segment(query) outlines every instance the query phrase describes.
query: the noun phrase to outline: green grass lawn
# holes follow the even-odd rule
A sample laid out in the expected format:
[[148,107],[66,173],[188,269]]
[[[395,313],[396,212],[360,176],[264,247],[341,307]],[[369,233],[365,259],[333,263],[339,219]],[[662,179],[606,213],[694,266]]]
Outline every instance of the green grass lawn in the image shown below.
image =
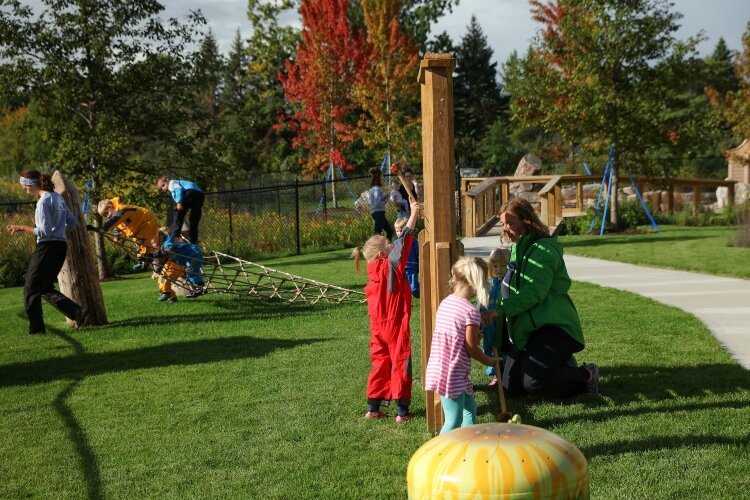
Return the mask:
[[[110,325],[75,331],[66,328],[61,315],[45,305],[49,335],[28,338],[20,288],[0,290],[0,312],[7,322],[0,335],[0,498],[40,497],[87,498],[405,498],[407,464],[414,451],[431,437],[426,431],[421,376],[415,376],[412,408],[419,418],[406,424],[364,420],[366,379],[369,367],[366,305],[293,305],[235,296],[209,295],[175,304],[156,303],[156,283],[144,277],[103,283]],[[525,423],[551,430],[576,445],[589,461],[592,498],[740,498],[750,490],[750,374],[730,359],[701,323],[689,314],[631,294],[576,282],[572,291],[587,335],[587,348],[577,359],[602,366],[601,398],[582,397],[563,402],[528,398],[508,401],[511,412],[522,414]],[[345,251],[267,261],[274,268],[347,287],[363,287],[366,275],[356,275]],[[487,378],[478,364],[474,369],[480,423],[493,421],[498,409],[496,391],[486,389]],[[417,300],[412,316],[415,375],[420,373]]]
[[750,279],[750,248],[739,248],[732,245],[737,227],[729,226],[691,227],[673,226],[660,226],[660,232],[653,232],[652,228],[647,226],[640,229],[650,230],[641,234],[617,234],[566,236],[560,238],[566,254],[597,258],[651,266],[741,278]]

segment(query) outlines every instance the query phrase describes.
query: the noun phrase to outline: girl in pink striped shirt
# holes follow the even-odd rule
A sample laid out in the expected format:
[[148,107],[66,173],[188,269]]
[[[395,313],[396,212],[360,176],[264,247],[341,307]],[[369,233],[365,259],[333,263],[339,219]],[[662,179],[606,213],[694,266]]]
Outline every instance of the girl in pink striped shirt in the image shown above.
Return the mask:
[[472,384],[469,378],[472,358],[488,366],[493,366],[499,359],[495,357],[489,357],[483,353],[479,340],[480,324],[480,311],[470,300],[476,296],[478,305],[486,307],[488,303],[487,264],[480,258],[467,256],[459,259],[452,268],[450,282],[452,293],[441,302],[437,311],[429,358],[426,370],[425,390],[434,391],[440,395],[444,418],[444,424],[440,432],[442,434],[456,428],[475,424],[476,416],[476,403]]

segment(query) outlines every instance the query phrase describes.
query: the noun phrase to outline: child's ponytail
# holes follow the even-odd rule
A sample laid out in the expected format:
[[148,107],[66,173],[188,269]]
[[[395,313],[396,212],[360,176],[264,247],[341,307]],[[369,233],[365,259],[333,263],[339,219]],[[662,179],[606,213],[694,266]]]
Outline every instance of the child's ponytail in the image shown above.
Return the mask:
[[362,257],[362,247],[356,247],[352,250],[351,257],[355,259],[355,269],[358,274],[360,270],[360,261]]

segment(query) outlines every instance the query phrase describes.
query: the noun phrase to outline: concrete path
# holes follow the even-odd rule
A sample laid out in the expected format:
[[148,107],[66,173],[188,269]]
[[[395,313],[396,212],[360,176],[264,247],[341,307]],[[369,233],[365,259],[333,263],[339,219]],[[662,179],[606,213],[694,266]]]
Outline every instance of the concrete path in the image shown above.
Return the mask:
[[[703,322],[726,350],[746,369],[750,369],[750,280],[735,279],[681,271],[668,270],[569,255],[565,255],[565,261],[571,279],[632,292],[681,309],[695,316]],[[465,254],[487,258],[490,252],[499,245],[498,234],[483,237],[462,239]]]

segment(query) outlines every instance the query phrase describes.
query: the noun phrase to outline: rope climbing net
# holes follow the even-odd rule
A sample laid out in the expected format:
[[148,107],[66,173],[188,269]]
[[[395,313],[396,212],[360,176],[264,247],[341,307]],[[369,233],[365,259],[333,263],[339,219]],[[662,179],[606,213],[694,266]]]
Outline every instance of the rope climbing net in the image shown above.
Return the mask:
[[203,274],[210,288],[220,293],[230,293],[262,297],[269,299],[279,299],[291,302],[307,302],[315,304],[320,301],[333,303],[352,302],[362,303],[366,301],[364,293],[324,283],[288,273],[222,253],[213,251],[208,257],[204,257],[204,269]]
[[[302,277],[278,270],[220,252],[213,251],[203,257],[201,263],[201,273],[205,281],[204,293],[231,294],[256,297],[268,300],[278,300],[290,302],[302,302],[314,304],[319,302],[334,303],[366,303],[366,297],[364,293]],[[134,259],[138,259],[138,247],[135,241],[128,238],[118,237],[110,233],[103,233],[106,239],[118,246],[128,255]],[[147,259],[149,267],[156,273],[160,271],[163,260],[170,259],[176,254],[168,251],[160,251],[156,255],[161,258]],[[191,290],[191,286],[184,279],[173,279],[161,273],[160,278],[169,280],[173,286]]]

